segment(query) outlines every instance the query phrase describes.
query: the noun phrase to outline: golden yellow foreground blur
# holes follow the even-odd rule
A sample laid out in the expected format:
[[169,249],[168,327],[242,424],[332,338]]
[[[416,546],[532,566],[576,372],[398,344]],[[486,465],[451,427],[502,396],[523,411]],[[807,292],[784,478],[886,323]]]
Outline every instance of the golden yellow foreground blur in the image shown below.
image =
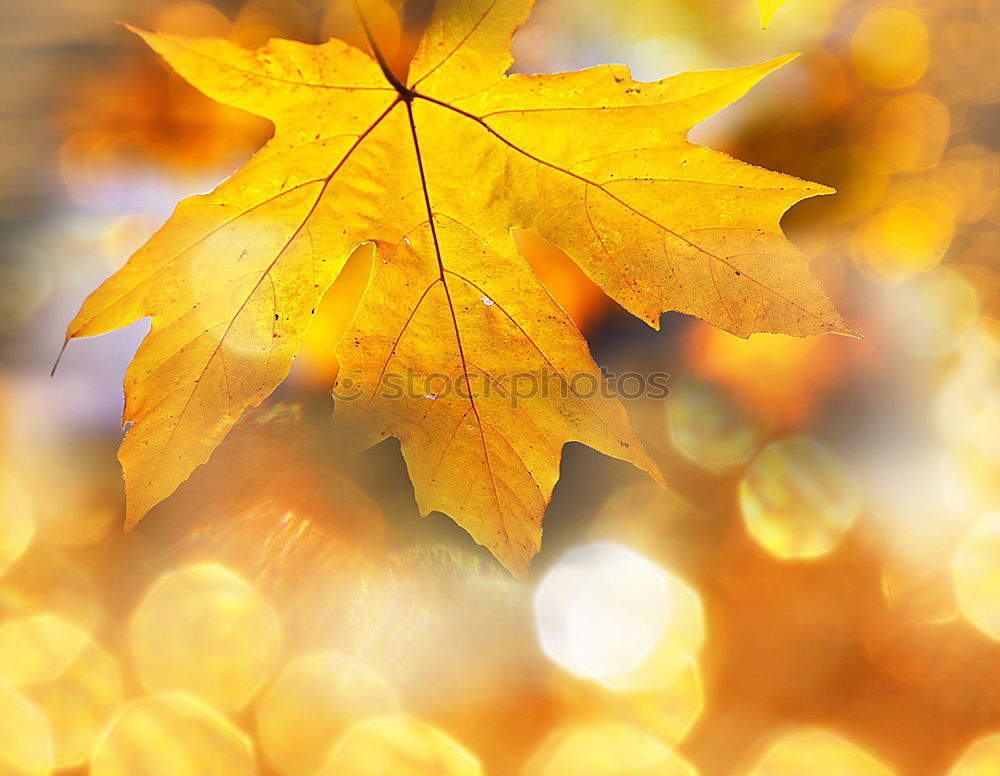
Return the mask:
[[263,752],[275,768],[288,776],[316,773],[321,768],[332,743],[353,724],[367,717],[395,712],[400,706],[395,690],[381,677],[358,660],[338,653],[327,653],[301,657],[290,663],[269,688],[257,707],[257,728]]
[[281,632],[277,614],[252,586],[224,568],[212,564],[185,568],[166,574],[151,588],[133,616],[130,627],[130,641],[137,669],[144,685],[151,692],[184,691],[220,710],[243,708],[270,676],[275,666],[281,647]]
[[357,723],[347,730],[332,750],[319,772],[319,776],[381,776],[386,773],[401,776],[481,776],[482,770],[476,758],[443,732],[428,723],[412,717],[395,716],[381,718]]
[[862,748],[840,736],[829,731],[817,729],[791,732],[773,743],[757,763],[747,771],[747,776],[893,776],[892,770]]
[[225,718],[191,698],[180,693],[153,696],[130,702],[120,709],[96,744],[91,763],[91,771],[94,776],[208,776],[218,774],[237,776],[251,776],[257,772],[251,740]]
[[600,725],[581,726],[553,733],[528,763],[524,776],[654,776],[697,776],[694,768],[661,742],[638,729],[621,725],[606,724]]

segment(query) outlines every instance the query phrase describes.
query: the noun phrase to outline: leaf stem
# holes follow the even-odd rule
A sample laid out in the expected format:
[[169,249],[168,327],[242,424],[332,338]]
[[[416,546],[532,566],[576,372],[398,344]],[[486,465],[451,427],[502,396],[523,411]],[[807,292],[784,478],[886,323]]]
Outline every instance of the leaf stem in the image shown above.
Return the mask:
[[408,103],[413,99],[415,93],[402,83],[392,70],[377,43],[361,7],[361,0],[353,0],[353,6],[366,37],[375,59],[387,80],[398,93],[403,100]]

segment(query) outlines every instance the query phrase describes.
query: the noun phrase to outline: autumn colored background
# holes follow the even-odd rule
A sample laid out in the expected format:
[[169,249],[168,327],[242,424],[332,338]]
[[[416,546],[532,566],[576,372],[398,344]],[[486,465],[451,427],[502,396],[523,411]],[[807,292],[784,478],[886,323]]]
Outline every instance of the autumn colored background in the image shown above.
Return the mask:
[[[625,402],[634,424],[671,484],[662,492],[628,465],[571,445],[547,517],[542,551],[521,585],[446,517],[419,518],[397,445],[389,443],[348,458],[328,431],[334,345],[366,276],[361,255],[328,295],[290,376],[272,398],[245,418],[204,468],[128,536],[121,535],[122,487],[117,460],[122,374],[146,326],[71,344],[54,378],[48,374],[76,305],[166,218],[178,198],[217,184],[269,136],[267,123],[210,101],[185,84],[113,20],[165,31],[227,37],[253,47],[274,36],[317,42],[334,35],[365,46],[348,3],[337,0],[164,1],[138,0],[39,0],[0,8],[0,309],[3,513],[0,517],[0,773],[144,776],[352,774],[365,747],[414,747],[442,758],[430,773],[556,776],[600,774],[921,775],[1000,774],[1000,277],[995,270],[1000,231],[1000,3],[995,0],[789,0],[762,32],[753,0],[543,0],[513,46],[518,71],[555,71],[621,61],[646,80],[688,70],[740,65],[796,50],[804,55],[695,132],[696,139],[747,161],[836,187],[839,194],[802,203],[783,222],[862,340],[755,335],[745,342],[689,318],[668,314],[658,334],[613,307],[564,257],[528,234],[517,235],[522,249],[610,371],[670,372],[670,399]],[[377,34],[403,61],[431,3],[378,3]]]

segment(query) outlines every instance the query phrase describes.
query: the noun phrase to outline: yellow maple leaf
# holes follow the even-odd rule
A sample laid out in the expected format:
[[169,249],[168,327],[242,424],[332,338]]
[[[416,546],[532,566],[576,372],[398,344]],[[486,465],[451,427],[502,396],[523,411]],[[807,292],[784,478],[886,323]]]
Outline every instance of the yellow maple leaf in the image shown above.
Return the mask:
[[761,28],[765,30],[776,12],[788,0],[757,0],[760,19]]
[[[334,426],[354,429],[369,444],[391,435],[400,439],[421,512],[445,511],[520,576],[541,543],[541,518],[558,476],[562,446],[574,439],[659,476],[616,398],[609,395],[582,337],[516,251],[511,228],[528,229],[562,249],[619,304],[654,327],[665,310],[688,312],[740,336],[765,330],[798,335],[848,331],[799,254],[783,236],[778,221],[791,204],[829,189],[745,164],[685,141],[689,128],[734,100],[790,57],[732,70],[685,74],[652,83],[635,82],[623,66],[604,66],[560,75],[508,75],[510,38],[532,10],[533,0],[439,0],[403,84],[382,61],[336,40],[317,46],[277,39],[254,52],[228,41],[135,31],[179,73],[208,96],[272,120],[275,135],[250,161],[212,192],[183,200],[167,223],[88,299],[68,328],[68,338],[100,334],[148,316],[152,325],[126,372],[124,422],[132,423],[119,452],[126,480],[128,527],[176,489],[212,452],[247,407],[259,404],[285,377],[319,301],[359,244],[376,246],[370,282],[337,351],[341,378],[337,403]],[[418,390],[432,378],[448,390]]]

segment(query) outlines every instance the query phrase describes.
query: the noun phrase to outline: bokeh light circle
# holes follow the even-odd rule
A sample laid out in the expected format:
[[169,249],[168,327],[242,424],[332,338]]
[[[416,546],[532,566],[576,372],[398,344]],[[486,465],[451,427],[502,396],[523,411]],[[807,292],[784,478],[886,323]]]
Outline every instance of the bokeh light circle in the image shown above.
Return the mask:
[[92,643],[86,634],[76,626],[49,613],[7,621],[0,628],[0,680],[16,686],[45,716],[50,727],[54,764],[61,768],[78,765],[86,759],[92,745],[124,696],[117,663],[105,650]]
[[599,680],[617,689],[638,689],[649,683],[669,682],[684,668],[687,658],[699,650],[705,635],[704,617],[699,597],[688,586],[637,553],[618,544],[601,542],[569,550],[543,578],[534,597],[535,624],[542,649],[553,661],[579,677]]
[[215,565],[196,565],[169,572],[154,584],[136,610],[131,623],[130,636],[133,655],[142,681],[153,692],[184,691],[219,709],[242,708],[270,676],[280,652],[281,638],[280,623],[272,606],[248,583],[223,567]]
[[903,8],[881,8],[871,12],[859,24],[851,40],[851,58],[858,73],[866,80],[880,88],[892,89],[910,86],[920,79],[926,71],[929,63],[929,35],[926,25],[917,14]]
[[632,726],[609,723],[579,725],[554,732],[531,757],[524,771],[524,776],[696,776],[695,769],[667,746],[652,736]]
[[719,387],[708,383],[682,381],[672,388],[670,399],[666,404],[667,420],[672,442],[679,453],[692,462],[709,470],[720,471],[739,465],[747,460],[760,441],[760,432],[747,413]]
[[745,776],[893,776],[893,771],[872,754],[856,744],[829,730],[817,728],[790,732],[773,743],[747,772]]
[[257,706],[257,725],[260,742],[267,760],[285,776],[309,776],[316,773],[322,765],[332,744],[351,725],[366,718],[393,714],[399,710],[399,698],[392,686],[377,673],[352,657],[336,653],[322,653],[298,658],[288,665],[266,691]]
[[859,487],[854,475],[838,456],[817,441],[802,436],[771,443],[755,458],[740,484],[739,499],[744,522],[751,536],[767,551],[781,558],[813,558],[831,551],[854,521],[861,506]]
[[477,759],[456,741],[439,728],[415,717],[402,714],[358,722],[348,729],[332,749],[318,776],[449,776],[481,776],[482,770]]
[[952,578],[961,613],[974,625],[992,638],[1000,640],[1000,514],[992,514],[981,519],[970,528],[962,539],[952,558]]
[[35,521],[30,497],[23,487],[7,472],[0,472],[0,496],[3,512],[0,522],[0,576],[19,559],[30,544],[35,534]]
[[251,741],[224,717],[190,697],[176,692],[130,702],[123,707],[109,724],[95,748],[91,762],[91,776],[237,776],[253,776],[257,771]]
[[991,735],[983,736],[972,743],[958,759],[948,776],[994,776],[1000,772],[1000,732]]
[[54,762],[53,749],[49,725],[43,713],[27,698],[6,682],[0,681],[0,772],[6,776],[48,776],[52,771]]

